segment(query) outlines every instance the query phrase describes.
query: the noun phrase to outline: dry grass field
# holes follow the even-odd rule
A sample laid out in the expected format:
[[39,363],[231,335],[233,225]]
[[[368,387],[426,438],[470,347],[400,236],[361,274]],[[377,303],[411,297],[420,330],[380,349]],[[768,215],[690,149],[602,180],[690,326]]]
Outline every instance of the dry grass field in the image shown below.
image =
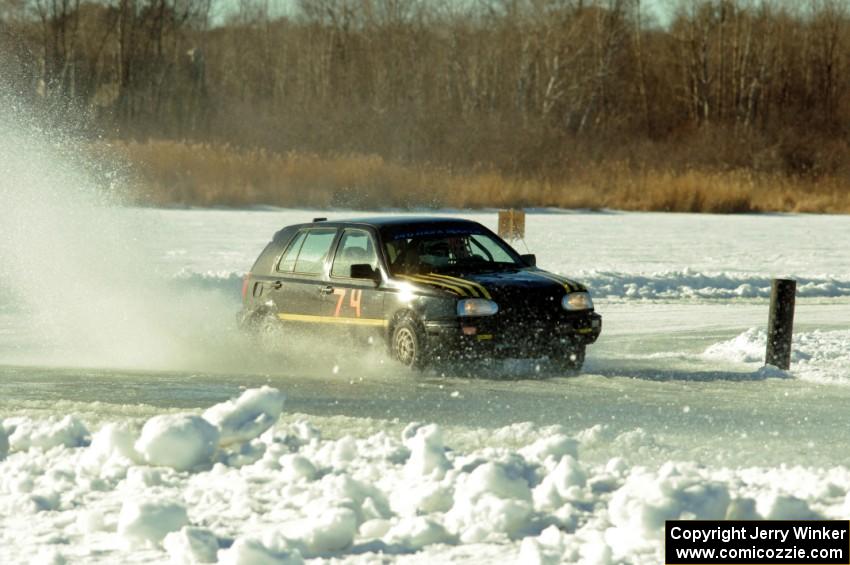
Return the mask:
[[453,171],[434,166],[411,166],[390,162],[373,155],[341,155],[329,157],[305,153],[278,154],[260,150],[243,150],[224,145],[161,141],[117,142],[94,147],[97,153],[116,153],[129,164],[133,181],[132,200],[149,205],[246,206],[263,204],[281,206],[380,208],[435,207],[477,208],[482,207],[517,207],[606,208],[626,210],[721,213],[776,212],[850,213],[850,193],[847,180],[834,175],[813,179],[744,170],[719,171],[701,170],[669,171],[635,167],[618,161],[575,167],[561,178],[512,178],[493,170]]

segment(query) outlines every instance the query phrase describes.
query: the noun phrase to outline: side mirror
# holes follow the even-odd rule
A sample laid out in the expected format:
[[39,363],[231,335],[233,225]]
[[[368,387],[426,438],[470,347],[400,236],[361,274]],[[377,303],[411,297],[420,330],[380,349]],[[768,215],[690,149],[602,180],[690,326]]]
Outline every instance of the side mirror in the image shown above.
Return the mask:
[[376,284],[380,282],[381,278],[380,271],[379,271],[368,264],[353,264],[350,268],[350,277],[357,279],[368,279],[374,281]]
[[524,254],[520,255],[520,259],[529,267],[536,267],[536,254]]

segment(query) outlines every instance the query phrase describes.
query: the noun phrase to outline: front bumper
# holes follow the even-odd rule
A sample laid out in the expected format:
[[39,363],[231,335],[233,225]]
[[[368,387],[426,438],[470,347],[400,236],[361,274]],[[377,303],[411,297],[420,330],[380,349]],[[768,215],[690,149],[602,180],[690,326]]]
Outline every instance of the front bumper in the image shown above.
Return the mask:
[[598,339],[602,328],[602,317],[594,311],[568,315],[555,319],[499,320],[499,316],[446,321],[429,321],[424,324],[431,349],[437,354],[457,354],[474,357],[509,357],[526,358],[552,355],[593,343]]

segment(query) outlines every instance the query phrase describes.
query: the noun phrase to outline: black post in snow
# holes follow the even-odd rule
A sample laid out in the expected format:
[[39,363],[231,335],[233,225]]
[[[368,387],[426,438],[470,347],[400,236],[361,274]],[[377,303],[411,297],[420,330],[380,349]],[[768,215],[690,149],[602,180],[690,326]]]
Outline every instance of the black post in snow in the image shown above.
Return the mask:
[[765,363],[787,371],[790,367],[791,349],[795,303],[796,281],[789,279],[773,279],[772,285],[766,354]]

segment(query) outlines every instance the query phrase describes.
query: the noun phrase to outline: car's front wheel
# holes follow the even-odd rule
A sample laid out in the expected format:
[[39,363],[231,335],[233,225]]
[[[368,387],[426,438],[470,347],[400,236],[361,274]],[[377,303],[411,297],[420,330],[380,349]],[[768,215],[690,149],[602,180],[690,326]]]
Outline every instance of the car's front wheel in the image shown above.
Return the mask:
[[398,322],[394,328],[391,339],[391,348],[392,356],[401,364],[411,369],[420,370],[427,366],[429,362],[425,330],[418,321],[410,317],[406,317]]

